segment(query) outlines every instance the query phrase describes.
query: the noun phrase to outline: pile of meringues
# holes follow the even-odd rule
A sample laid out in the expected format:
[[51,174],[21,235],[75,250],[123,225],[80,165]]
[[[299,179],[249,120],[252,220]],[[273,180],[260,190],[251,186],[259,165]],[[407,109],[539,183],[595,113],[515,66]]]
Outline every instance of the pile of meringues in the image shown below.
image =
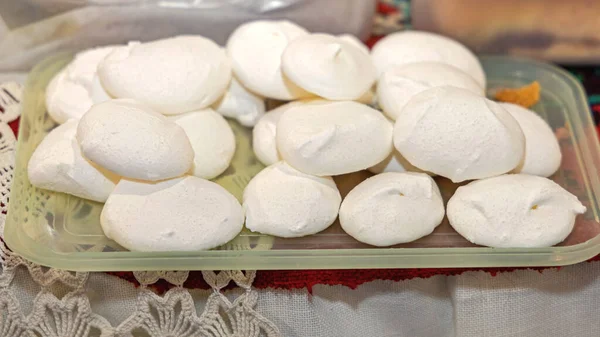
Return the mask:
[[[312,34],[290,21],[255,21],[239,26],[224,48],[201,36],[182,36],[145,43],[138,42],[83,51],[49,83],[46,97],[48,113],[59,125],[40,144],[29,161],[28,172],[32,185],[105,203],[100,219],[105,235],[131,251],[163,251],[212,249],[233,239],[245,226],[252,231],[288,238],[310,235],[326,229],[339,217],[342,228],[355,239],[379,247],[413,241],[431,233],[442,221],[446,212],[439,188],[431,176],[438,175],[456,182],[477,180],[459,188],[447,204],[447,217],[456,231],[473,243],[496,247],[534,247],[554,245],[565,239],[574,226],[576,215],[587,211],[577,198],[547,178],[561,166],[560,147],[551,128],[535,113],[519,106],[497,103],[485,98],[486,75],[476,57],[462,45],[442,36],[421,32],[397,32],[379,41],[371,52],[355,37]],[[235,136],[223,116],[254,128],[252,145],[257,158],[268,166],[251,180],[244,192],[242,205],[225,189],[209,180],[226,171],[235,151]],[[377,174],[356,186],[343,200],[331,176],[367,169]],[[266,99],[288,102],[265,114]]]

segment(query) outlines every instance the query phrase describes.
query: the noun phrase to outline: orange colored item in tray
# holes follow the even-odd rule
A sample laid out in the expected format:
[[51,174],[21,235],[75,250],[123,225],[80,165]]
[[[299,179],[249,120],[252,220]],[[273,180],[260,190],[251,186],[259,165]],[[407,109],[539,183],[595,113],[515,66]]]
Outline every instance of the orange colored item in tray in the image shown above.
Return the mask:
[[517,104],[522,106],[528,108],[534,105],[539,101],[540,97],[540,92],[541,88],[539,83],[535,81],[530,84],[519,88],[511,88],[501,89],[495,94],[495,98],[497,101]]

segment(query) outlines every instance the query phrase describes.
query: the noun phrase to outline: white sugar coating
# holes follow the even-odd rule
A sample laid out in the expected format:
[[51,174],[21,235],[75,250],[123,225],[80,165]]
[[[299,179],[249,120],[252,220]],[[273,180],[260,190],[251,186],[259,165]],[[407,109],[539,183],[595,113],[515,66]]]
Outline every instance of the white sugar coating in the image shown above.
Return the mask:
[[546,247],[554,245],[564,240],[572,232],[577,214],[584,214],[587,210],[576,197],[549,179],[537,176],[522,174],[509,174],[472,182],[467,185],[459,187],[447,205],[447,215],[450,223],[457,232],[471,242],[476,244],[493,247],[510,247],[515,248]]
[[81,119],[78,126],[76,137],[81,147],[82,152],[85,157],[104,168],[127,178],[154,181],[172,178],[183,175],[193,167],[194,152],[185,132],[180,126],[169,120],[164,116],[133,100],[127,99],[117,99],[94,105]]
[[316,100],[292,107],[282,115],[277,125],[276,143],[280,156],[293,167],[304,173],[320,176],[338,175],[366,169],[383,161],[392,151],[392,126],[380,112],[368,106],[352,101],[341,101],[337,102]]
[[42,141],[35,150],[28,163],[28,176],[31,184],[39,188],[70,194],[79,197],[100,202],[104,202],[115,187],[115,183],[119,180],[118,176],[96,166],[83,157],[78,143],[75,138],[77,127],[77,121],[72,119],[52,130]]
[[371,53],[370,52],[367,46],[359,39],[355,36],[350,34],[342,34],[337,36],[339,37],[337,38],[343,39],[342,40],[351,44],[357,47],[362,51],[367,54]]
[[413,241],[429,234],[442,222],[444,215],[444,206],[440,191],[434,180],[425,173],[384,173],[369,178],[362,182],[348,193],[341,205],[339,215],[340,223],[345,232],[359,241],[376,246],[386,246]]
[[285,77],[281,69],[281,58],[284,51],[290,42],[297,38],[309,34],[305,29],[289,21],[264,21],[260,20],[243,24],[236,29],[229,38],[227,44],[227,53],[231,59],[233,70],[238,80],[247,88],[253,92],[265,97],[282,100],[290,100],[312,96]]
[[231,128],[227,122],[222,116],[211,109],[202,110],[173,116],[168,118],[177,124],[184,130],[188,137],[194,152],[194,162],[192,174],[200,178],[211,179],[216,177],[226,170],[229,166],[235,152],[236,147],[234,134]]
[[241,124],[248,127],[255,126],[258,121],[265,113],[265,99],[249,91],[239,83],[235,77],[232,77],[229,87],[224,95],[212,106],[214,110],[226,117],[235,119]]
[[190,251],[211,249],[223,245],[237,236],[243,227],[244,216],[241,206],[234,196],[218,184],[193,176],[187,176],[155,183],[149,183],[121,180],[107,201],[101,213],[100,222],[105,235],[122,246],[132,251]]
[[451,179],[454,183],[472,179],[481,179],[506,173],[518,166],[524,156],[525,138],[516,120],[499,104],[467,90],[448,86],[443,86],[426,90],[413,97],[405,106],[395,122],[394,131],[394,144],[396,149],[413,165],[421,169]]
[[110,99],[110,97],[101,85],[97,75],[97,70],[98,64],[117,46],[109,46],[82,51],[77,54],[71,63],[70,63],[52,79],[46,91],[46,104],[48,113],[53,120],[60,124],[64,123],[70,119],[79,119],[93,104],[102,102]]
[[413,96],[429,88],[448,85],[465,89],[482,96],[485,94],[483,89],[471,76],[456,68],[447,64],[430,62],[421,62],[389,67],[380,77],[377,83],[377,93],[379,105],[387,116],[394,121],[400,113],[402,109]]
[[560,147],[556,136],[546,121],[534,112],[521,106],[510,103],[501,103],[501,106],[505,108],[516,120],[519,124],[525,136],[526,144],[524,160],[517,168],[515,172],[542,176],[546,177],[550,176],[556,172],[560,166],[562,158]]
[[435,62],[448,64],[460,69],[474,78],[481,87],[485,88],[486,84],[485,74],[481,65],[476,56],[468,49],[458,42],[449,38],[439,35],[427,32],[415,31],[406,31],[390,34],[378,41],[372,49],[371,54],[374,63],[377,68],[379,76],[391,66],[420,62]]
[[279,162],[265,168],[254,177],[244,190],[243,199],[243,207],[246,217],[246,227],[253,231],[285,238],[298,237],[314,234],[323,230],[330,226],[336,220],[341,200],[340,193],[331,177],[316,177],[299,172],[284,162]]
[[292,81],[305,90],[321,97],[331,100],[357,100],[369,90],[376,80],[376,70],[369,55],[354,44],[332,35],[322,34],[311,34],[296,38],[287,47],[282,56],[281,63],[284,74]]
[[104,87],[112,96],[120,98],[131,98],[147,105],[160,113],[169,115],[193,111],[208,107],[221,97],[227,89],[231,78],[231,64],[224,51],[219,46],[209,39],[199,36],[186,35],[143,43],[131,43],[127,46],[117,48],[102,61],[98,67],[99,78]]
[[253,150],[255,155],[260,162],[267,166],[275,163],[281,160],[277,149],[276,140],[277,124],[282,114],[290,108],[301,103],[301,101],[294,101],[278,107],[266,113],[258,122],[252,131],[253,136],[252,141]]

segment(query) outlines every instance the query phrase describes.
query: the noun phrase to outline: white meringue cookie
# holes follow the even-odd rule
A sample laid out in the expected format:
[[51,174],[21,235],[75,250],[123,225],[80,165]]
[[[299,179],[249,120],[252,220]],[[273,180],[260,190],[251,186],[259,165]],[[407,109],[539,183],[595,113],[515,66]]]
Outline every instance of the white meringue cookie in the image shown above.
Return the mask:
[[300,101],[294,101],[278,107],[266,113],[258,122],[252,131],[252,141],[253,151],[258,160],[266,166],[271,165],[281,160],[277,149],[276,140],[276,134],[277,124],[280,118],[287,109],[302,103]]
[[[371,173],[378,174],[389,172],[396,172],[400,173],[405,172],[412,172],[427,173],[411,164],[394,148],[391,154],[385,159],[379,163],[373,166],[368,168]],[[394,125],[393,121],[387,120],[393,128]]]
[[483,88],[470,76],[457,68],[443,63],[423,62],[389,67],[380,77],[377,84],[377,93],[379,105],[387,116],[394,121],[400,113],[402,109],[413,96],[429,88],[441,86],[453,86],[465,89],[482,96],[485,95]]
[[117,46],[109,46],[82,51],[74,56],[74,60],[70,63],[52,79],[46,90],[46,104],[48,113],[53,120],[60,124],[64,123],[70,119],[79,119],[93,104],[102,102],[110,99],[110,97],[101,85],[97,75],[97,70],[98,64]]
[[380,112],[363,104],[351,101],[344,101],[336,102],[316,100],[292,107],[282,115],[277,125],[277,146],[280,156],[293,167],[304,173],[320,176],[337,175],[362,170],[377,164],[384,160],[392,152],[392,126]]
[[253,231],[285,238],[306,236],[322,231],[331,225],[337,217],[341,199],[340,193],[331,177],[317,177],[301,173],[284,162],[278,162],[264,169],[252,179],[244,191],[243,198],[243,206],[246,216],[246,227]]
[[360,40],[355,36],[350,34],[340,34],[342,35],[338,35],[338,38],[353,45],[357,47],[362,51],[367,54],[371,54],[367,46]]
[[183,129],[187,135],[189,139],[194,152],[194,162],[192,174],[198,177],[206,179],[212,179],[218,176],[228,168],[235,152],[236,147],[234,134],[231,128],[227,122],[222,116],[211,109],[206,109],[170,117],[168,118],[173,121]]
[[354,44],[334,36],[325,34],[311,34],[304,36],[298,37],[289,44],[282,56],[281,63],[284,74],[292,81],[305,90],[324,98],[331,100],[357,100],[368,91],[376,80],[376,70],[369,55]]
[[455,183],[473,179],[481,179],[509,172],[519,165],[524,155],[525,143],[524,135],[515,119],[497,103],[464,89],[446,86],[426,90],[413,97],[405,106],[396,121],[394,129],[394,144],[397,150],[413,165],[425,171],[431,172],[450,179]]
[[101,226],[106,236],[131,251],[189,251],[210,249],[226,243],[239,234],[243,227],[243,212],[240,204],[227,190],[215,183],[193,176],[187,176],[155,183],[148,183],[125,180],[121,180],[106,202],[100,217]]
[[562,156],[559,143],[553,131],[545,120],[534,112],[518,105],[509,103],[500,103],[515,119],[519,124],[525,136],[526,144],[524,159],[514,172],[519,173],[523,173],[548,177],[555,173],[560,167]]
[[39,188],[70,194],[82,198],[101,202],[105,201],[114,188],[119,177],[96,166],[83,157],[75,136],[77,128],[77,121],[72,119],[52,130],[42,141],[35,150],[28,163],[28,176],[31,184]]
[[102,85],[112,96],[120,98],[132,98],[163,114],[177,114],[202,109],[211,105],[225,93],[231,78],[231,67],[230,62],[225,53],[219,46],[209,39],[199,36],[180,36],[146,43],[131,43],[127,46],[117,48],[98,65],[98,72]]
[[473,243],[493,247],[505,247],[522,248],[551,246],[564,240],[572,230],[574,226],[576,215],[585,213],[586,209],[576,197],[549,179],[536,176],[521,174],[509,174],[477,181],[464,186],[459,187],[447,204],[447,213],[450,224],[461,235]]
[[340,223],[344,231],[359,241],[376,246],[386,246],[413,241],[429,234],[441,223],[444,217],[444,204],[438,187],[432,178],[423,173],[384,173],[367,179],[352,189],[341,204],[339,215]]
[[256,95],[249,91],[240,84],[235,77],[232,77],[229,87],[224,95],[212,106],[214,110],[226,117],[235,119],[241,124],[248,127],[255,126],[258,121],[265,113],[265,99]]
[[484,89],[486,86],[486,80],[484,71],[476,56],[464,46],[458,42],[449,38],[439,35],[427,32],[415,31],[405,31],[388,35],[376,43],[371,52],[374,63],[378,71],[379,77],[389,66],[420,62],[435,62],[448,64],[460,69],[474,78],[477,83]]
[[288,44],[295,39],[308,33],[305,29],[289,21],[264,21],[260,20],[243,24],[236,29],[229,38],[227,44],[227,53],[232,61],[233,70],[238,80],[247,88],[253,92],[266,97],[281,100],[290,100],[312,96],[291,81],[281,72],[281,57]]
[[167,179],[183,175],[191,169],[194,157],[193,149],[184,130],[179,126],[162,115],[133,100],[127,99],[117,99],[94,105],[81,119],[78,126],[76,137],[81,147],[82,152],[85,157],[108,170],[127,178],[153,181]]

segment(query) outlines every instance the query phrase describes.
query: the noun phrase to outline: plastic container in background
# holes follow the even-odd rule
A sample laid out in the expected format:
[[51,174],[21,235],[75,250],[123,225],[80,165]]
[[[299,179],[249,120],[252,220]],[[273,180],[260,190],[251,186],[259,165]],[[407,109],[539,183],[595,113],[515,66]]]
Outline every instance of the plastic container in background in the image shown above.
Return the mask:
[[600,64],[600,1],[596,0],[429,0],[412,0],[411,7],[412,24],[415,29],[429,31],[448,36],[462,42],[477,53],[507,54],[531,57],[566,64]]
[[[62,269],[85,271],[152,270],[323,269],[362,268],[544,266],[572,264],[592,257],[600,252],[600,228],[599,209],[600,183],[597,171],[600,166],[600,148],[583,89],[573,76],[551,65],[520,59],[501,57],[487,57],[482,59],[491,92],[498,88],[522,86],[536,79],[542,86],[541,100],[534,108],[551,126],[559,137],[563,158],[561,168],[552,178],[580,199],[587,206],[587,212],[577,217],[575,228],[569,237],[557,247],[526,249],[476,247],[460,236],[445,221],[430,235],[414,242],[387,248],[376,248],[360,243],[343,232],[337,223],[321,233],[303,238],[282,239],[245,231],[230,243],[212,251],[142,253],[126,251],[103,235],[99,222],[102,205],[64,194],[37,189],[31,186],[27,177],[27,163],[36,146],[55,125],[46,113],[44,101],[46,85],[54,74],[70,60],[70,56],[59,56],[43,62],[31,72],[24,95],[14,180],[10,197],[11,202],[5,229],[5,240],[12,250],[36,263]],[[254,157],[250,144],[251,130],[231,122],[237,141],[237,149],[230,170],[215,180],[239,198],[246,184],[262,167]],[[343,195],[370,174],[360,172],[335,178]],[[445,201],[451,196],[456,186],[446,179],[437,177]]]

